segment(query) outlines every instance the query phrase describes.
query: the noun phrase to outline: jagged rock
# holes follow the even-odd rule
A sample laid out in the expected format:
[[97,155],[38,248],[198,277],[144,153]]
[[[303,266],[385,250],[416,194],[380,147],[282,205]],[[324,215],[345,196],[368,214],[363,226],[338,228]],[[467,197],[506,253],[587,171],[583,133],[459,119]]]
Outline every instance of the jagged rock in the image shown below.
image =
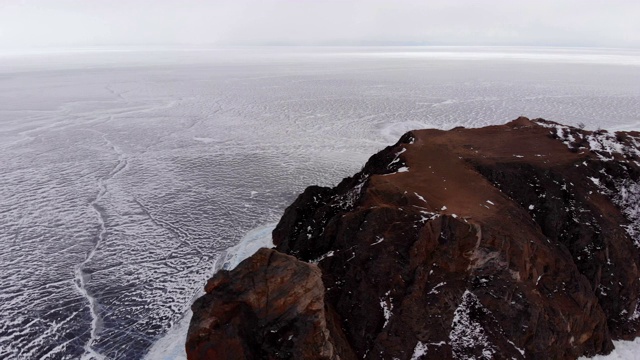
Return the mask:
[[[639,282],[640,212],[640,134],[584,131],[539,119],[520,118],[505,125],[478,129],[420,130],[405,134],[398,143],[372,156],[361,172],[342,181],[335,189],[311,186],[287,209],[273,235],[277,250],[321,269],[323,292],[323,305],[326,327],[337,329],[327,335],[337,345],[331,358],[404,359],[568,359],[612,351],[612,339],[636,338],[640,329]],[[259,286],[242,287],[244,276],[232,272],[214,277],[216,291],[207,294],[221,309],[257,296],[252,318],[245,314],[214,317],[221,328],[227,327],[226,338],[199,325],[210,321],[201,299],[195,305],[188,346],[197,338],[199,349],[207,349],[207,341],[221,343],[238,341],[254,351],[263,351],[261,331],[249,331],[254,325],[273,322],[263,316],[274,304]],[[283,292],[310,284],[308,279],[289,276],[281,288]],[[291,341],[300,345],[307,338],[294,336]],[[203,358],[203,352],[191,352],[190,358]],[[252,271],[265,272],[257,264]],[[291,321],[308,322],[294,316]]]
[[324,289],[319,268],[315,265],[302,262],[293,257],[268,249],[262,249],[231,271],[220,271],[206,285],[206,294],[193,304],[193,316],[189,330],[186,347],[188,358],[209,359],[354,359],[340,329],[334,322],[330,309],[325,308]]

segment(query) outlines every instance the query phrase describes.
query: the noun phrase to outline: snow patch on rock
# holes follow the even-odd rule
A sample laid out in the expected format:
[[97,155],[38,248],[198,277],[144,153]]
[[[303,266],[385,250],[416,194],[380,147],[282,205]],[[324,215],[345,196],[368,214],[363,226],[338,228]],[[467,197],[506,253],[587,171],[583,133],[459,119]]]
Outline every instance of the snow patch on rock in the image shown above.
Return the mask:
[[420,357],[427,354],[427,350],[428,350],[427,344],[426,344],[419,341],[418,342],[415,347],[412,355],[411,360],[416,360],[420,359]]
[[368,175],[364,175],[357,185],[355,186],[345,194],[341,196],[337,199],[337,206],[344,210],[348,210],[352,209],[360,198],[363,188],[367,181],[369,177]]
[[479,322],[472,318],[471,313],[472,309],[476,308],[480,308],[484,310],[484,308],[476,296],[467,289],[463,294],[461,303],[455,311],[451,327],[452,329],[449,335],[450,343],[452,347],[453,355],[454,359],[476,359],[475,357],[468,357],[472,349],[482,348],[482,354],[478,359],[492,359],[496,353],[495,347],[489,343],[487,336],[483,327]]
[[393,299],[389,297],[390,291],[387,291],[387,293],[385,293],[385,297],[381,298],[380,301],[380,305],[382,309],[384,318],[385,318],[385,322],[383,326],[384,329],[388,324],[392,315],[393,305],[392,300]]

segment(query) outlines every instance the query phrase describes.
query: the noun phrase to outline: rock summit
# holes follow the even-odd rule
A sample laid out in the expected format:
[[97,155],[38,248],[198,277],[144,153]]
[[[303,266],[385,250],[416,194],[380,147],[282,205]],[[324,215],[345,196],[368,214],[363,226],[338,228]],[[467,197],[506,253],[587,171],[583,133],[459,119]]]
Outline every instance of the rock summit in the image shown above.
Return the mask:
[[275,249],[262,249],[231,271],[221,270],[207,283],[206,294],[195,302],[186,346],[189,359],[572,359],[611,352],[614,339],[633,339],[640,333],[640,132],[589,131],[540,119],[531,120],[521,117],[504,125],[470,129],[408,131],[397,143],[372,156],[361,171],[333,188],[310,186],[288,207],[273,234]]

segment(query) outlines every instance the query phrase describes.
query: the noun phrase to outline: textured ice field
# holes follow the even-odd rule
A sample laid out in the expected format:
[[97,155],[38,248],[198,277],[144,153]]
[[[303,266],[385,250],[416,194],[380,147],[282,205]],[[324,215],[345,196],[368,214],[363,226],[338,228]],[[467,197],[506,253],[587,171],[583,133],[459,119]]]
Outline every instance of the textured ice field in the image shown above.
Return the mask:
[[0,54],[0,312],[0,358],[66,359],[79,358],[133,359],[142,357],[182,316],[211,273],[216,254],[233,245],[249,230],[278,220],[285,206],[309,184],[331,185],[358,170],[370,154],[395,141],[408,129],[428,127],[447,128],[501,123],[519,116],[541,117],[570,124],[585,123],[587,128],[640,129],[640,51],[495,48],[365,48],[265,49],[80,51]]

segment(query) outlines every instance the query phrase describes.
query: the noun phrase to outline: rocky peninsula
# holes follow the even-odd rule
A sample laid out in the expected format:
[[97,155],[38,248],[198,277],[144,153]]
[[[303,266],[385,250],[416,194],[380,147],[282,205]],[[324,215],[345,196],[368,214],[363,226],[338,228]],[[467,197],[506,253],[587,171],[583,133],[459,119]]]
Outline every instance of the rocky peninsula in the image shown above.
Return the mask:
[[206,294],[195,302],[186,345],[189,359],[569,359],[607,353],[613,349],[612,340],[635,338],[640,332],[640,132],[589,131],[544,120],[521,117],[506,124],[475,129],[417,130],[405,134],[397,143],[372,156],[361,171],[332,188],[310,186],[288,207],[273,234],[275,249],[262,249],[232,270],[221,270],[206,284]]

